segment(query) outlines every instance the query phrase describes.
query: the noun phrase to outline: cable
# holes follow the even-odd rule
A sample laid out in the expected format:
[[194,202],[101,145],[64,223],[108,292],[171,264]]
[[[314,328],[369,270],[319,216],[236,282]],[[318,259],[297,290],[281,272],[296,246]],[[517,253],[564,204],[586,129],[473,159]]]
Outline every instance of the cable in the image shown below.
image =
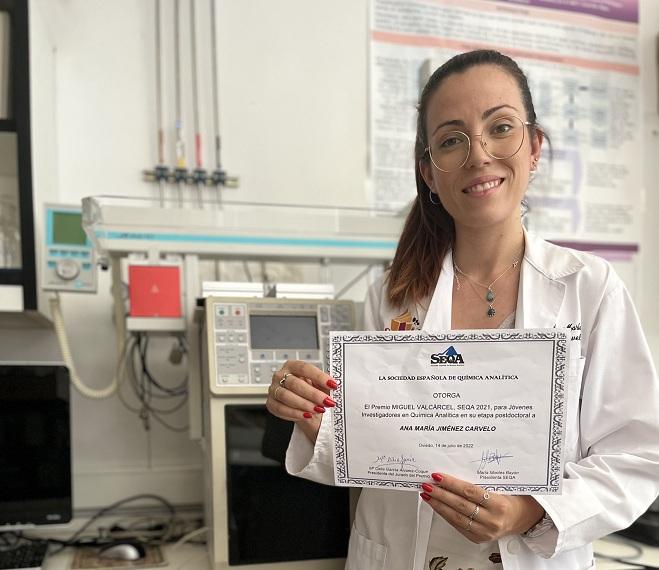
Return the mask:
[[141,362],[143,371],[147,376],[149,380],[155,387],[169,395],[176,396],[187,393],[187,385],[188,379],[187,374],[183,381],[177,386],[173,388],[167,388],[163,386],[153,377],[148,368],[147,363],[147,350],[149,341],[148,336],[144,336],[140,335],[139,339],[143,338],[145,339],[143,347],[140,351]]
[[195,133],[195,167],[200,170],[203,166],[202,155],[202,147],[199,112],[198,77],[198,62],[196,40],[196,21],[195,0],[190,0],[190,25],[191,69],[193,122]]
[[[127,503],[139,500],[148,499],[157,501],[161,503],[168,509],[170,516],[167,524],[170,531],[175,518],[175,510],[172,504],[161,496],[152,494],[139,494],[118,501],[100,510],[95,514],[77,531],[68,539],[64,540],[52,539],[51,538],[45,539],[53,543],[58,544],[62,547],[52,554],[56,554],[68,546],[89,545],[99,544],[98,540],[90,541],[80,541],[80,536],[98,519],[121,506]],[[32,537],[24,537],[26,540],[35,541],[44,539]],[[167,532],[161,537],[160,542],[165,542],[168,537]]]
[[156,106],[157,128],[158,164],[162,166],[165,162],[164,155],[164,137],[163,124],[162,99],[162,82],[161,31],[160,0],[155,0],[155,31],[156,71]]
[[120,380],[120,376],[121,362],[123,361],[127,344],[125,341],[122,347],[116,362],[115,372],[109,385],[102,389],[93,389],[83,383],[78,374],[71,352],[62,314],[59,294],[57,292],[55,296],[49,299],[49,304],[53,320],[54,327],[64,361],[69,370],[71,382],[80,393],[84,396],[93,399],[103,399],[112,395],[117,391]]
[[219,104],[218,81],[218,68],[216,25],[217,25],[215,7],[215,0],[210,0],[211,14],[210,22],[211,28],[211,46],[212,68],[212,84],[213,106],[213,115],[215,164],[216,170],[221,171],[221,145],[219,119]]
[[618,556],[613,556],[597,552],[594,552],[594,556],[601,559],[608,560],[626,565],[633,566],[630,570],[659,570],[659,566],[647,565],[643,563],[634,561],[634,559],[642,556],[643,550],[641,546],[630,540],[617,536],[615,539],[610,536],[602,540],[615,543],[622,544],[633,550],[633,553],[627,556],[622,557]]
[[[121,391],[117,394],[125,407],[139,416],[142,421],[145,430],[149,431],[152,418],[170,431],[182,433],[188,430],[190,426],[175,426],[164,420],[161,416],[174,413],[183,407],[188,402],[188,393],[187,388],[188,376],[177,387],[171,388],[165,387],[155,379],[149,369],[147,362],[149,339],[147,335],[137,334],[125,360],[129,372],[128,376],[135,395],[141,407],[134,407],[127,402]],[[152,404],[152,399],[170,399],[180,397],[182,398],[175,405],[169,408],[160,408]],[[183,354],[187,354],[187,346],[184,340],[179,337],[179,346]]]
[[208,527],[201,527],[182,536],[177,542],[172,545],[171,549],[172,551],[177,549],[183,544],[196,536],[209,531],[211,529]]

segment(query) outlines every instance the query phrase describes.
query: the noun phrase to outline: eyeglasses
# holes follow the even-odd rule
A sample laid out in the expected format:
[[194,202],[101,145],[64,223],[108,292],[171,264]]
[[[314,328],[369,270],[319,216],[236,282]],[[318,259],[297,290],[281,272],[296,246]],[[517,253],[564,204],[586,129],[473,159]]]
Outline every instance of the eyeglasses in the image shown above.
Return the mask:
[[[510,158],[516,154],[522,146],[525,136],[525,127],[532,124],[514,116],[492,118],[487,122],[480,134],[472,135],[472,139],[479,136],[481,148],[493,159],[500,160]],[[471,137],[462,131],[440,131],[432,136],[428,147],[424,150],[429,153],[433,165],[442,172],[451,172],[461,168],[467,162],[471,149]]]

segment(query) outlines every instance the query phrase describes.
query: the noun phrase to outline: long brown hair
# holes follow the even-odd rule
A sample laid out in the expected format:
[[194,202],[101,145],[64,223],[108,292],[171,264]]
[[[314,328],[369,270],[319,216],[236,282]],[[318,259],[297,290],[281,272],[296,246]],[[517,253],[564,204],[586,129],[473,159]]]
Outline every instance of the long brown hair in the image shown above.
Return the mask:
[[427,152],[427,134],[425,125],[428,103],[434,92],[449,75],[463,72],[476,65],[496,65],[509,73],[516,81],[521,92],[523,102],[532,133],[537,128],[535,111],[526,76],[513,59],[494,50],[477,50],[456,55],[442,65],[431,75],[422,92],[418,103],[417,132],[415,146],[415,172],[417,195],[405,223],[387,279],[387,295],[392,306],[402,307],[411,302],[416,303],[428,297],[434,289],[441,270],[442,261],[455,241],[455,227],[453,219],[441,204],[431,202],[430,190],[421,175],[420,162],[429,159]]

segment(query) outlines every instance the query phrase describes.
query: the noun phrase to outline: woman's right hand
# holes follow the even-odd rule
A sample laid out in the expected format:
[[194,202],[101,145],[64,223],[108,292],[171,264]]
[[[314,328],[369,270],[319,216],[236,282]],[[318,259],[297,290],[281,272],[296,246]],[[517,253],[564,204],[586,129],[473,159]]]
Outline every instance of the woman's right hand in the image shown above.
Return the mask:
[[282,368],[274,373],[268,391],[266,406],[270,413],[282,419],[296,422],[311,441],[315,443],[316,437],[320,426],[322,415],[328,407],[334,407],[335,403],[330,396],[330,390],[338,388],[336,382],[327,374],[318,368],[304,361],[296,360],[290,360],[285,363]]

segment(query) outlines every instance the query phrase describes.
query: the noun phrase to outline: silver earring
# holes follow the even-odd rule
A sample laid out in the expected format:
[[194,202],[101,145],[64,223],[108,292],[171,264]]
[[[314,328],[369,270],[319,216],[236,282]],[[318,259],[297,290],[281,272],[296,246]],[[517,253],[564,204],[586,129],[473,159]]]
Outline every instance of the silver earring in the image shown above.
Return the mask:
[[441,201],[434,201],[433,198],[434,193],[428,188],[429,199],[432,204],[437,205],[441,205]]
[[537,172],[537,165],[538,159],[534,158],[532,162],[532,166],[529,172],[529,183],[533,181],[535,179]]

